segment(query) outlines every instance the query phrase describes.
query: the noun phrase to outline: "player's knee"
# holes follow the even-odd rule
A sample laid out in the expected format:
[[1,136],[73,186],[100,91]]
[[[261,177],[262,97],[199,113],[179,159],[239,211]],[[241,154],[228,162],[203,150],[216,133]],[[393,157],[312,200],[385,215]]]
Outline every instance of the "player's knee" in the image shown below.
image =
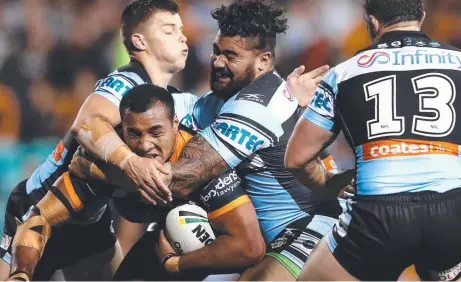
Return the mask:
[[27,247],[37,250],[41,255],[48,240],[51,234],[51,225],[47,218],[40,214],[40,212],[37,208],[32,212],[36,213],[30,217],[23,223],[22,223],[17,220],[17,231],[13,240],[12,247],[13,249],[20,246]]

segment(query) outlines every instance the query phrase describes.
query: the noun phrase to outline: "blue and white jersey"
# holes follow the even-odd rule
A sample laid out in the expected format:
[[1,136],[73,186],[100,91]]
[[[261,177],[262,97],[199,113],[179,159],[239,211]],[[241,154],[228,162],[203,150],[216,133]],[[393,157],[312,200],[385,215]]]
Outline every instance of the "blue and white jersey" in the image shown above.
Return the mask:
[[[116,106],[119,107],[121,100],[126,92],[136,86],[152,82],[147,73],[139,62],[133,61],[131,64],[116,70],[110,74],[105,78],[100,80],[96,83],[95,88],[93,93],[104,97],[110,101]],[[175,111],[180,121],[190,116],[189,114],[192,110],[199,97],[190,93],[184,93],[173,87],[169,86],[167,88],[170,93],[172,93],[175,103]]]
[[461,142],[461,128],[457,124],[457,112],[461,107],[461,100],[456,96],[461,87],[461,50],[435,42],[421,32],[389,32],[376,44],[334,68],[324,77],[304,115],[306,119],[327,130],[334,132],[342,129],[348,136],[348,140],[356,155],[358,195],[380,195],[407,192],[432,191],[442,192],[461,187],[461,162],[459,146]]
[[284,168],[284,158],[287,142],[299,117],[298,112],[299,108],[297,99],[293,97],[288,89],[284,80],[275,73],[270,72],[257,79],[237,94],[225,101],[215,94],[209,93],[201,98],[195,106],[192,119],[193,126],[216,150],[223,158],[231,168],[235,168],[243,179],[242,183],[255,208],[264,238],[268,243],[289,224],[312,213],[316,213],[319,207],[337,211],[338,216],[341,211],[336,199],[327,199],[314,194],[298,182],[292,174]]
[[[61,174],[67,170],[71,160],[79,144],[69,132],[58,144],[55,149],[49,156],[46,161],[35,170],[27,182],[27,191],[34,199],[37,203],[42,198]],[[129,64],[118,69],[96,83],[93,94],[100,95],[104,97],[110,101],[118,108],[123,95],[128,91],[134,87],[142,84],[153,83],[141,63],[133,59]],[[172,93],[175,103],[175,110],[179,120],[183,123],[185,123],[193,109],[195,103],[200,97],[189,93],[183,93],[173,87],[168,86],[168,90]]]

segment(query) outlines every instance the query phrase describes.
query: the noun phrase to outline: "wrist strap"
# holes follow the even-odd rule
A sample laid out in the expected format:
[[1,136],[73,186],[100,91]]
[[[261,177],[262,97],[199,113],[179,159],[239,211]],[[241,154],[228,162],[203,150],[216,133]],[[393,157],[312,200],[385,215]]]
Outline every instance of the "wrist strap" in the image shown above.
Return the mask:
[[166,262],[172,257],[176,256],[177,255],[173,253],[169,253],[165,255],[162,259],[162,263],[164,266]]
[[165,265],[164,265],[166,270],[171,274],[175,275],[179,275],[180,274],[179,263],[180,257],[178,256],[174,256],[172,257],[166,261]]
[[27,281],[31,281],[30,276],[27,272],[23,271],[15,271],[10,275],[9,280]]

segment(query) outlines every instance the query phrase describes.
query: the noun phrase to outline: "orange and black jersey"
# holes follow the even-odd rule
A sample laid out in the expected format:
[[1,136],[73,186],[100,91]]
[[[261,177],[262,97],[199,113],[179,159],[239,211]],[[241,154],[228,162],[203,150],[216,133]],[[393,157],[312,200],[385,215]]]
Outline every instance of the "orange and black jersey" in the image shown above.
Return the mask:
[[[54,186],[51,190],[67,207],[72,214],[73,218],[82,220],[94,218],[98,210],[107,203],[110,198],[114,198],[114,204],[118,212],[129,221],[143,223],[157,222],[162,221],[171,208],[159,205],[155,206],[143,202],[138,194],[134,193],[126,193],[117,187],[103,183],[99,181],[90,181],[84,180],[70,173],[63,174],[63,182],[66,189],[59,189]],[[208,213],[209,218],[212,219],[228,212],[245,203],[251,201],[241,186],[241,180],[234,170],[229,170],[220,175],[203,188],[196,192],[190,199],[203,207]],[[193,137],[188,131],[180,130],[179,138],[177,138],[175,151],[170,161],[174,163],[179,159],[180,154],[188,141]],[[174,200],[173,206],[183,203],[183,200]],[[79,213],[74,211],[79,209]]]

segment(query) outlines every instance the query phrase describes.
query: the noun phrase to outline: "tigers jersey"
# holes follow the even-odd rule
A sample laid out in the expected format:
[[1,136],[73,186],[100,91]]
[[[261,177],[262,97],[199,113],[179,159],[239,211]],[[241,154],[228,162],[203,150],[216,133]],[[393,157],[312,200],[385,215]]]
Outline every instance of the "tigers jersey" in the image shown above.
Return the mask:
[[[70,161],[79,144],[73,137],[70,131],[57,145],[55,149],[49,156],[44,163],[39,166],[32,174],[28,180],[26,186],[27,192],[36,204],[47,192],[62,173],[67,170]],[[129,64],[116,70],[103,79],[99,80],[96,84],[93,94],[100,95],[104,97],[111,102],[118,108],[123,95],[129,90],[136,86],[152,82],[148,74],[140,62],[132,60]],[[172,93],[175,103],[175,110],[180,121],[186,118],[188,114],[192,111],[193,106],[199,97],[189,93],[181,93],[178,89],[168,86],[169,93]]]
[[422,32],[406,32],[389,32],[376,44],[362,51],[354,57],[329,71],[320,84],[304,115],[306,119],[327,130],[335,132],[341,129],[348,135],[348,141],[355,151],[357,167],[357,192],[361,195],[376,195],[409,192],[429,191],[444,192],[461,186],[461,160],[459,156],[459,144],[461,144],[461,130],[457,123],[457,110],[461,108],[461,100],[457,98],[457,91],[461,86],[461,50],[435,42]]
[[312,213],[317,213],[320,206],[335,210],[340,209],[336,199],[324,198],[301,185],[290,172],[284,168],[284,158],[287,142],[299,117],[298,112],[299,108],[297,100],[291,94],[287,88],[286,82],[275,73],[270,72],[257,79],[244,89],[226,101],[215,94],[209,93],[203,97],[196,103],[190,123],[214,148],[223,158],[231,168],[235,168],[243,180],[243,185],[255,208],[264,238],[268,243],[289,224]]
[[[84,221],[90,219],[100,207],[105,205],[110,197],[115,197],[115,205],[119,213],[128,220],[134,222],[150,223],[155,221],[161,223],[171,207],[158,206],[154,206],[150,204],[144,204],[138,194],[132,193],[126,193],[120,188],[97,181],[87,181],[66,172],[63,176],[66,194],[74,195],[73,199],[67,201],[60,196],[61,201],[65,202],[79,202],[84,208],[77,213],[73,213],[73,218]],[[241,186],[241,180],[234,170],[228,170],[216,178],[203,188],[198,190],[191,198],[201,205],[208,213],[211,220],[232,210],[245,203],[250,201],[248,197],[244,192]],[[177,138],[173,155],[170,159],[170,162],[175,163],[186,144],[192,137],[190,133],[180,130]],[[53,187],[52,190],[56,195],[62,194]],[[174,205],[180,204],[183,200],[175,200]]]

